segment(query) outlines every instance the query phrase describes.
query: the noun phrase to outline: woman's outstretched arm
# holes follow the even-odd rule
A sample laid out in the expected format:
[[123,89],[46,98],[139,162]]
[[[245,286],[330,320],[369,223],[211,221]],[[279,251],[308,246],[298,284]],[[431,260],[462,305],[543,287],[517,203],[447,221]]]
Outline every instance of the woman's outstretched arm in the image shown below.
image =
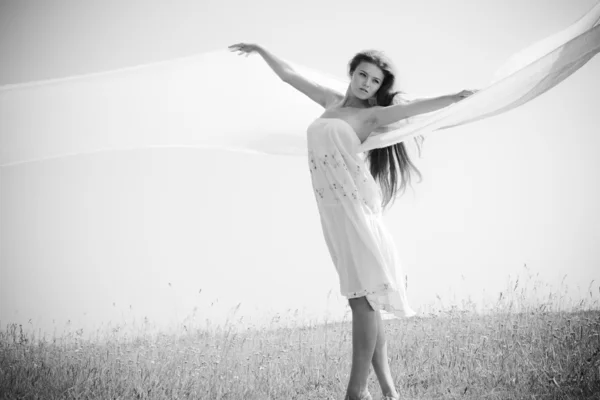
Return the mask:
[[285,82],[306,95],[314,101],[326,108],[331,101],[338,95],[334,90],[322,86],[301,75],[296,71],[289,64],[275,56],[259,45],[240,43],[228,47],[232,51],[236,51],[240,54],[244,54],[248,55],[254,52],[258,53],[278,76]]
[[388,125],[410,117],[435,111],[451,105],[468,97],[476,92],[471,90],[464,90],[459,93],[432,98],[424,99],[419,99],[403,104],[397,104],[385,107],[373,107],[369,109],[368,121],[376,128]]

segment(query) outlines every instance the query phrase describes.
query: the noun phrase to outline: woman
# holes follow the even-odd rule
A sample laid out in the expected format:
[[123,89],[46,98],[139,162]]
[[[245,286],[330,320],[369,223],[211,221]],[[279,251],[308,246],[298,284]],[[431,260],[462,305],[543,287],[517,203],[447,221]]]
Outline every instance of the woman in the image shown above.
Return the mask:
[[[386,400],[399,399],[389,368],[385,335],[380,311],[384,310],[400,317],[409,317],[416,314],[407,304],[404,285],[400,282],[402,275],[393,240],[381,222],[382,211],[410,181],[410,170],[418,171],[410,161],[403,143],[370,151],[365,159],[352,150],[374,132],[385,130],[387,126],[412,116],[441,109],[471,95],[473,91],[463,91],[457,94],[410,102],[402,102],[398,92],[393,92],[396,75],[391,63],[380,51],[359,52],[349,63],[350,82],[345,95],[319,85],[302,76],[289,65],[258,45],[241,43],[228,47],[240,54],[258,53],[281,79],[306,95],[325,109],[324,113],[309,126],[307,133],[309,166],[325,239],[340,280],[341,293],[348,298],[352,313],[352,366],[345,400],[371,399],[367,386],[369,371],[372,364]],[[398,188],[397,162],[402,182]]]

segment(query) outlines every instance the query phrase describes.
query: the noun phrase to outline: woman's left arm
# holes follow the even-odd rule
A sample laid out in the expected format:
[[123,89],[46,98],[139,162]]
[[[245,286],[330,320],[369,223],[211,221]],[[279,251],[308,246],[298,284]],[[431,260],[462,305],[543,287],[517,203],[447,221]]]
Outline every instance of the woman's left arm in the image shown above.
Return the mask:
[[397,104],[386,107],[374,107],[369,109],[370,114],[367,119],[368,121],[375,129],[387,125],[397,122],[403,119],[418,115],[432,112],[447,107],[472,95],[476,91],[468,90],[464,90],[459,93],[424,99],[419,99],[403,104]]

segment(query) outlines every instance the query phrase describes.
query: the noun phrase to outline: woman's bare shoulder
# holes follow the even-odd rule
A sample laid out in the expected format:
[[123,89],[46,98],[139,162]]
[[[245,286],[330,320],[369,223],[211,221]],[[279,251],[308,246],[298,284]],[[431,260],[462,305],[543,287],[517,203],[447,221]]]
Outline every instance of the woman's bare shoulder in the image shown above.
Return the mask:
[[343,100],[345,96],[342,94],[332,89],[329,89],[328,92],[327,101],[325,109],[328,110],[328,109],[337,108],[338,106]]

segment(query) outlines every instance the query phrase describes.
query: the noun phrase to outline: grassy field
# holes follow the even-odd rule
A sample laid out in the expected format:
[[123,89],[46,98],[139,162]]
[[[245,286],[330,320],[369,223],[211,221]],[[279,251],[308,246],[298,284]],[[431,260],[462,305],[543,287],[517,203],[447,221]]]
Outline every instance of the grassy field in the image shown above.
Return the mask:
[[[282,399],[343,399],[350,368],[351,344],[351,327],[349,321],[335,323],[264,330],[234,329],[233,325],[207,330],[187,329],[178,334],[139,335],[130,339],[106,336],[101,341],[83,340],[79,331],[58,338],[42,339],[25,334],[20,326],[8,325],[0,334],[0,399],[238,399],[243,400]],[[391,366],[402,399],[600,399],[600,313],[594,293],[565,312],[555,301],[524,307],[516,291],[509,296],[501,296],[490,312],[478,313],[455,307],[440,309],[421,318],[385,321]],[[375,400],[380,399],[379,387],[373,374],[368,385]]]

